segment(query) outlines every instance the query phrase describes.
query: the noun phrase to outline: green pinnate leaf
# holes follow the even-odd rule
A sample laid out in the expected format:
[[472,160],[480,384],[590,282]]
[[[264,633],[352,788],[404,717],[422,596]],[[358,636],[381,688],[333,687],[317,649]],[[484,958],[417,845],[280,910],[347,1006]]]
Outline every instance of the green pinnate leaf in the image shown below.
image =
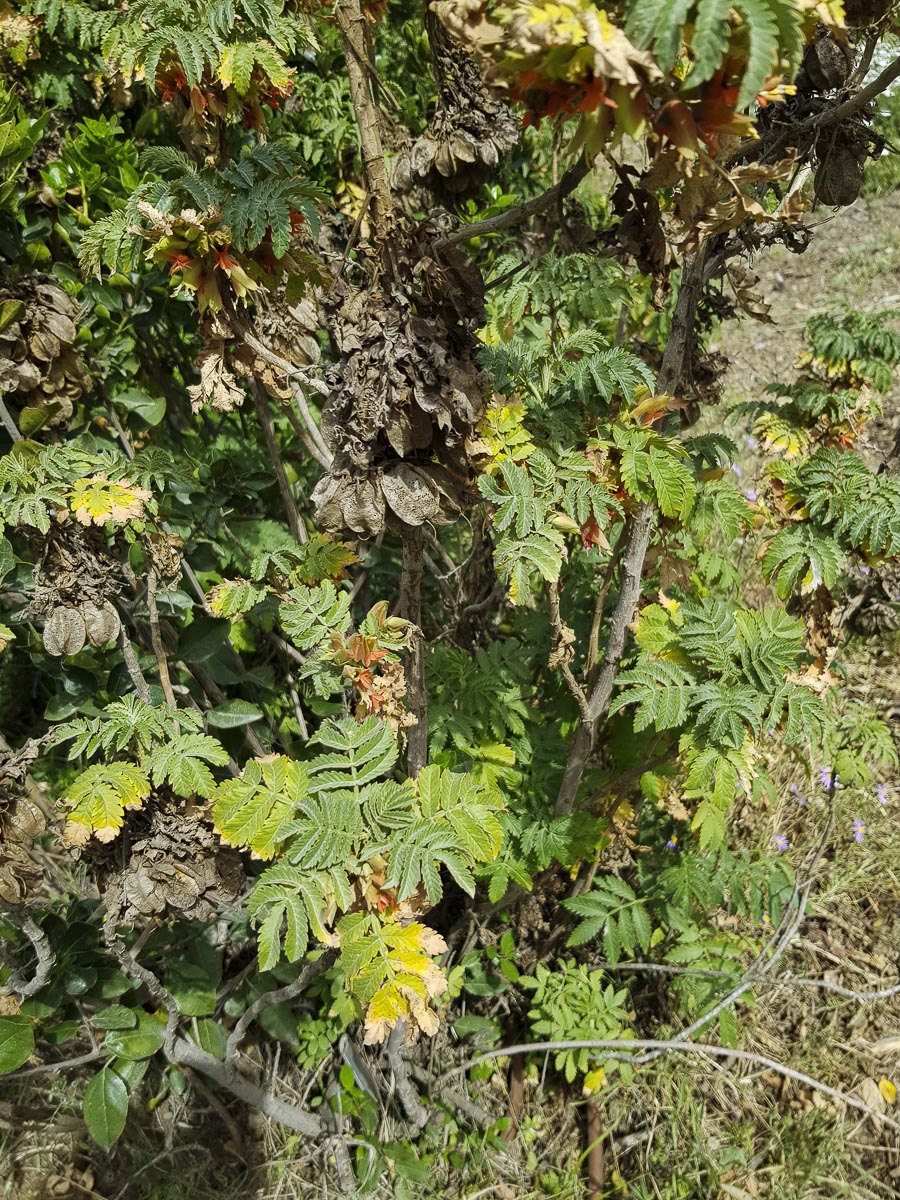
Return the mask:
[[272,858],[281,840],[280,832],[309,791],[309,774],[306,765],[295,762],[280,754],[266,759],[249,761],[240,778],[223,781],[216,790],[212,813],[214,826],[219,834],[231,845],[250,848],[264,859]]
[[157,788],[166,782],[178,796],[189,797],[196,795],[209,799],[216,791],[216,783],[209,765],[224,766],[230,761],[228,753],[217,739],[201,733],[185,733],[169,742],[162,743],[143,758],[142,764]]

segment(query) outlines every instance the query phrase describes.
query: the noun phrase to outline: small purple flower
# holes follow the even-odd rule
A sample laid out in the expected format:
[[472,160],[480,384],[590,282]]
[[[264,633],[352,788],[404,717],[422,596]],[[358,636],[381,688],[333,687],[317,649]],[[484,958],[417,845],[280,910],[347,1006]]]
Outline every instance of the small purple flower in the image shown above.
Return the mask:
[[731,469],[735,476],[739,479],[743,477],[743,471],[739,464],[736,463],[732,465]]
[[860,565],[858,568],[858,574],[861,576],[868,576],[871,572],[869,567],[865,565]]
[[865,821],[858,817],[854,819],[853,826],[853,832],[854,840],[858,843],[863,843],[866,829]]
[[801,805],[806,805],[806,798],[800,793],[798,785],[795,783],[791,783],[789,789],[794,796],[797,803]]
[[885,805],[888,803],[890,796],[890,791],[889,786],[885,783],[881,783],[877,786],[876,793],[876,798],[881,805]]
[[758,494],[756,490],[752,488],[746,488],[743,493],[744,497],[751,503],[755,503],[758,499]]
[[746,448],[751,449],[756,449],[759,444],[757,439],[751,435],[744,435],[743,441]]
[[666,843],[666,849],[672,851],[677,849],[677,844],[678,840],[676,835],[671,836]]
[[836,790],[842,787],[837,774],[833,775],[831,766],[823,766],[819,771],[820,776],[821,786],[828,790]]
[[772,840],[774,847],[779,854],[781,854],[788,850],[790,845],[788,838],[784,834],[774,835]]

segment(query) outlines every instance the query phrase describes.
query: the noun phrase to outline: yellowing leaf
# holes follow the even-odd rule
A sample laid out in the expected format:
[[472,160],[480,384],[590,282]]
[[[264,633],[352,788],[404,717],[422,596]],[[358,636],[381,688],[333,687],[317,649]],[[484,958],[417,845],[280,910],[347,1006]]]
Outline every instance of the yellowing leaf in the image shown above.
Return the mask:
[[207,605],[214,616],[229,618],[239,616],[248,611],[268,595],[268,588],[243,579],[224,580],[211,589],[206,596]]
[[447,948],[443,939],[432,930],[415,921],[403,925],[393,918],[381,919],[374,913],[350,915],[339,922],[342,956],[348,989],[366,1007],[365,1044],[377,1044],[385,1039],[390,1029],[401,1019],[430,1036],[436,1032],[439,1022],[428,1002],[447,991],[448,985],[444,974],[426,951],[441,953]]
[[605,1081],[605,1072],[604,1068],[600,1067],[588,1072],[587,1072],[584,1078],[582,1090],[584,1095],[590,1095],[598,1091]]
[[376,1044],[385,1040],[389,1031],[408,1009],[408,1003],[395,984],[391,982],[378,990],[370,1003],[367,1012],[365,1024],[365,1044]]
[[892,1105],[896,1103],[897,1097],[897,1090],[895,1084],[887,1078],[883,1077],[878,1081],[878,1088],[882,1096],[888,1105]]
[[75,480],[69,498],[69,506],[77,521],[84,525],[103,525],[110,521],[120,523],[143,517],[145,503],[152,498],[152,493],[144,489],[131,485],[129,480],[125,479],[118,483],[110,482],[102,473],[88,478]]
[[100,842],[109,842],[115,839],[123,824],[124,810],[140,808],[151,793],[150,781],[144,772],[135,765],[126,763],[100,763],[89,768],[76,778],[62,802],[71,808],[64,836],[67,844],[84,845],[92,834]]

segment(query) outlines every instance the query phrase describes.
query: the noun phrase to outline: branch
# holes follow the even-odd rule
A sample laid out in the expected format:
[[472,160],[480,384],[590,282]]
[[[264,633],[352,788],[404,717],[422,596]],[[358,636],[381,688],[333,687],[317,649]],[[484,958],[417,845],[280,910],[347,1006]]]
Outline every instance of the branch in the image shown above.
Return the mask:
[[8,408],[2,398],[0,398],[0,423],[5,429],[14,444],[19,441],[22,440],[23,436],[17,427]]
[[167,658],[161,635],[156,595],[158,579],[157,573],[148,553],[147,590],[147,597],[151,642],[156,659],[162,688],[166,702],[173,707],[177,707],[177,702],[172,687]]
[[900,77],[900,58],[897,58],[872,81],[858,92],[836,107],[811,117],[796,127],[796,131],[811,127],[823,128],[836,124],[853,115],[868,104],[874,98],[887,90],[894,81]]
[[386,1046],[386,1054],[393,1073],[395,1089],[403,1109],[413,1128],[417,1130],[422,1129],[427,1123],[429,1119],[428,1109],[422,1104],[409,1079],[409,1067],[402,1055],[402,1045],[405,1039],[405,1022],[398,1020],[391,1031]]
[[251,386],[254,402],[267,450],[275,475],[286,513],[287,521],[292,535],[299,544],[308,543],[308,533],[299,513],[279,450],[273,420],[266,395],[260,385],[254,380]]
[[225,1063],[231,1063],[236,1059],[240,1043],[243,1039],[250,1025],[263,1010],[274,1004],[286,1002],[300,995],[316,977],[330,967],[336,956],[336,951],[329,949],[324,952],[318,960],[307,965],[293,982],[280,988],[265,992],[250,1004],[238,1020],[227,1040],[225,1055]]
[[[858,1002],[871,1002],[900,994],[900,983],[877,989],[864,991],[851,989],[824,979],[787,975],[764,980],[769,987],[795,987],[824,990]],[[613,973],[625,973],[630,972],[673,975],[715,979],[739,979],[742,973],[735,971],[701,969],[665,963],[653,963],[640,961],[612,964],[602,960],[592,961],[592,968]],[[763,980],[750,980],[751,984]]]
[[574,632],[564,624],[561,617],[559,593],[555,584],[547,583],[546,589],[553,646],[549,661],[550,669],[559,667],[565,681],[578,706],[584,721],[589,720],[588,700],[584,691],[575,678],[570,663],[573,656],[572,645],[574,638]]
[[[185,663],[186,668],[197,682],[211,705],[219,705],[227,701],[227,695],[212,679],[199,663]],[[244,736],[254,755],[260,757],[268,753],[250,724],[243,727]],[[240,657],[236,655],[239,666],[244,669]]]
[[[302,370],[267,347],[252,331],[236,309],[229,294],[225,290],[222,294],[223,307],[234,335],[248,346],[255,354],[287,376],[327,397],[330,393],[328,384],[310,377]],[[308,432],[311,444],[307,447],[325,469],[330,467],[333,457],[322,436],[321,432],[313,419],[305,399],[300,393],[295,391],[294,399]]]
[[22,923],[21,930],[31,944],[36,956],[36,962],[33,977],[27,981],[17,972],[9,975],[5,987],[23,997],[33,996],[48,983],[56,958],[45,932],[31,917],[26,917]]
[[[607,712],[624,647],[627,630],[633,619],[641,588],[641,577],[655,515],[655,505],[645,501],[637,509],[633,517],[622,565],[622,576],[616,605],[611,618],[609,636],[600,671],[588,701],[588,716],[581,721],[571,745],[556,803],[556,815],[565,815],[573,810],[582,778],[594,746],[599,723]],[[679,390],[690,361],[690,351],[696,312],[703,285],[708,243],[704,242],[696,253],[684,263],[681,283],[668,339],[657,379],[657,388],[660,393],[671,394]]]
[[379,110],[372,97],[369,74],[373,69],[366,51],[365,19],[361,10],[360,0],[338,0],[335,11],[343,39],[351,98],[360,135],[360,147],[367,188],[372,197],[374,227],[383,252],[387,251],[386,240],[390,235],[393,222],[393,202],[387,172],[381,135]]
[[588,173],[593,164],[582,158],[565,172],[559,182],[537,197],[520,205],[510,207],[493,217],[465,225],[433,241],[432,250],[439,251],[475,237],[496,232],[521,222],[557,204],[576,188]]
[[323,1125],[315,1116],[296,1106],[288,1104],[246,1079],[235,1070],[180,1036],[175,1039],[172,1056],[167,1058],[173,1065],[184,1066],[201,1073],[211,1079],[244,1103],[262,1112],[286,1127],[311,1137],[322,1135],[325,1131]]
[[872,1109],[860,1100],[829,1086],[810,1076],[786,1066],[776,1060],[757,1053],[702,1043],[661,1041],[645,1039],[599,1039],[591,1040],[553,1041],[525,1043],[486,1052],[447,1072],[442,1078],[450,1078],[489,1061],[520,1054],[585,1049],[611,1050],[615,1052],[608,1056],[616,1061],[635,1062],[634,1056],[627,1050],[646,1050],[667,1053],[674,1051],[709,1055],[714,1057],[738,1060],[767,1068],[859,1111],[900,1133],[900,1123],[887,1116]]
[[624,648],[627,628],[633,620],[634,612],[640,593],[642,570],[656,511],[653,504],[645,502],[636,511],[622,564],[622,580],[616,605],[611,619],[609,638],[597,682],[587,702],[587,712],[578,727],[569,754],[556,804],[556,815],[566,815],[572,811],[587,762],[593,750],[597,724],[607,710]]
[[153,998],[167,1011],[168,1017],[163,1051],[167,1060],[174,1065],[187,1067],[201,1073],[214,1081],[237,1098],[289,1128],[309,1136],[318,1136],[326,1131],[321,1120],[297,1106],[287,1104],[242,1076],[231,1063],[222,1062],[177,1034],[179,1011],[176,999],[165,987],[154,973],[139,963],[116,932],[111,915],[103,932],[106,944],[124,971],[141,980]]
[[410,709],[417,722],[408,730],[407,741],[408,773],[414,780],[428,761],[428,704],[424,670],[424,640],[421,628],[421,587],[423,567],[423,535],[421,527],[405,527],[403,536],[402,565],[400,584],[400,615],[415,626],[411,633],[405,668]]
[[149,686],[142,672],[126,629],[125,623],[123,621],[119,637],[119,645],[127,671],[139,698],[146,704],[152,704],[152,698]]
[[494,1123],[494,1119],[476,1104],[465,1094],[451,1087],[446,1086],[430,1078],[428,1073],[424,1068],[413,1065],[411,1069],[411,1075],[430,1091],[434,1090],[440,1100],[457,1108],[483,1129],[487,1129]]

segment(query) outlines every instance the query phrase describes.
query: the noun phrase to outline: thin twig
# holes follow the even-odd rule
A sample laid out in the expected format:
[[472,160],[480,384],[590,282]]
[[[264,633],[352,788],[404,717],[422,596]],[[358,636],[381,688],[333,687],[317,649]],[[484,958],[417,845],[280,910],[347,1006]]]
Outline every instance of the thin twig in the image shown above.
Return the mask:
[[575,634],[562,622],[559,593],[556,584],[548,583],[545,590],[547,596],[552,643],[552,650],[549,662],[551,668],[558,667],[578,707],[584,722],[590,719],[587,696],[573,674],[570,663],[573,657],[572,643]]
[[852,87],[857,86],[865,77],[870,67],[875,51],[879,44],[881,39],[880,35],[881,31],[867,34],[862,54],[851,75],[847,81],[847,86]]
[[568,169],[559,182],[537,197],[522,204],[507,208],[495,216],[465,225],[435,240],[431,248],[436,251],[451,247],[468,239],[499,231],[517,224],[552,207],[574,190],[587,175],[593,164],[582,158]]
[[[266,346],[254,333],[244,318],[239,314],[227,292],[222,292],[223,307],[234,335],[246,344],[255,354],[287,376],[327,397],[331,393],[327,384],[310,376],[304,371]],[[329,468],[334,457],[328,448],[301,392],[295,388],[294,399],[308,432],[311,443],[308,447],[323,467]]]
[[[135,459],[135,450],[127,432],[122,425],[111,399],[105,394],[105,389],[101,387],[101,394],[106,399],[107,409],[111,424],[129,461]],[[191,584],[202,607],[206,609],[206,598],[195,573],[187,560],[183,555],[179,555],[181,569]],[[173,534],[173,529],[167,521],[160,521],[160,527],[168,534]]]
[[309,733],[302,710],[299,695],[296,688],[294,678],[292,674],[288,673],[286,677],[286,681],[294,712],[299,728],[301,738],[306,742],[309,740]]
[[258,417],[269,457],[283,502],[288,525],[292,535],[299,544],[308,543],[308,534],[299,512],[279,450],[275,428],[266,393],[257,382],[253,381],[251,388]]
[[410,709],[416,720],[407,735],[408,773],[414,780],[428,761],[428,702],[425,682],[424,641],[421,629],[421,588],[423,565],[423,537],[421,527],[410,527],[404,529],[400,586],[400,615],[412,624],[406,660],[406,683]]
[[611,1050],[609,1057],[620,1062],[635,1062],[634,1056],[628,1050],[649,1050],[663,1053],[682,1052],[709,1055],[713,1057],[734,1059],[770,1069],[783,1076],[830,1097],[839,1103],[854,1108],[900,1133],[900,1123],[885,1115],[874,1110],[861,1101],[822,1082],[766,1056],[753,1052],[701,1043],[664,1041],[649,1039],[599,1039],[593,1040],[551,1041],[519,1044],[483,1053],[448,1071],[442,1078],[454,1077],[486,1062],[514,1055],[584,1049]]
[[240,1044],[250,1026],[259,1014],[273,1004],[284,1003],[295,998],[304,992],[314,978],[321,974],[331,966],[336,956],[336,951],[328,949],[317,960],[305,966],[296,979],[283,987],[262,993],[251,1003],[238,1020],[226,1042],[225,1063],[231,1063],[236,1059]]
[[156,596],[158,581],[157,569],[149,561],[147,572],[147,597],[151,642],[156,660],[162,688],[166,702],[173,707],[178,706],[172,687],[167,657],[161,634]]
[[[765,982],[767,988],[784,987],[793,987],[823,990],[860,1003],[873,1002],[900,994],[900,983],[878,989],[866,991],[851,989],[827,980],[801,976],[781,975],[763,980],[751,980],[750,984]],[[610,964],[604,960],[592,960],[592,968],[613,973],[642,973],[714,979],[737,979],[742,977],[742,972],[693,968],[666,963],[634,962]]]
[[[186,663],[187,669],[197,682],[212,705],[221,705],[227,701],[227,695],[198,663]],[[254,755],[259,756],[264,756],[266,751],[250,724],[243,726],[243,734]]]
[[887,90],[894,81],[900,77],[900,57],[898,57],[873,80],[854,95],[836,107],[815,115],[794,127],[793,133],[812,127],[821,128],[840,123],[848,117],[853,115],[868,104],[871,100]]
[[[319,448],[313,442],[309,432],[309,426],[315,425],[304,396],[299,389],[295,388],[292,392],[293,403],[289,402],[283,406],[284,412],[289,422],[310,456],[324,468],[328,470],[331,460],[331,455],[325,456]],[[304,422],[299,414],[303,411],[309,413],[309,422]],[[303,402],[301,409],[300,402],[301,398]]]
[[268,638],[270,643],[286,655],[291,660],[299,665],[305,664],[308,660],[308,656],[304,655],[293,646],[278,635],[274,633],[269,633]]
[[198,1072],[188,1069],[186,1073],[192,1086],[200,1096],[217,1114],[227,1129],[236,1153],[238,1157],[243,1158],[244,1154],[244,1147],[243,1138],[239,1126],[222,1102],[213,1094],[203,1081]]
[[42,1064],[32,1067],[19,1069],[4,1076],[5,1079],[16,1079],[45,1074],[56,1074],[63,1071],[77,1068],[107,1056],[107,1052],[101,1047],[95,1047],[89,1052],[53,1063]]

